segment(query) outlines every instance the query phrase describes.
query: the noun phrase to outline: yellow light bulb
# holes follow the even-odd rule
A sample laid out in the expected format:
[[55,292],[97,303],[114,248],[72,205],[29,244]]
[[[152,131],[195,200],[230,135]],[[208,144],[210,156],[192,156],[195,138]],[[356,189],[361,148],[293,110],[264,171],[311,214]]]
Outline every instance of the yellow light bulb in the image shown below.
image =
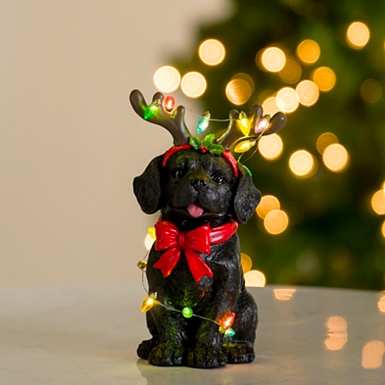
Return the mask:
[[234,149],[234,152],[238,153],[242,153],[246,152],[252,148],[256,143],[255,141],[245,140],[245,141],[238,143]]
[[239,115],[239,119],[241,124],[240,128],[242,132],[245,136],[248,136],[250,131],[250,126],[249,121],[246,114],[243,112],[242,111]]
[[157,293],[149,293],[151,294],[147,297],[146,297],[141,306],[141,310],[142,312],[146,312],[150,310],[154,305],[156,302]]

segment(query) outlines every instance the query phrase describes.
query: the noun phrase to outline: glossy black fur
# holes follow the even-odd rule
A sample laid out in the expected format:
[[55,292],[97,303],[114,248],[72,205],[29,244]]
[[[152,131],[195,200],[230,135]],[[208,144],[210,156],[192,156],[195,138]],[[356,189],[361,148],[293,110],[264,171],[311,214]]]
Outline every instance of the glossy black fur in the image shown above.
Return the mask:
[[[254,360],[254,346],[257,324],[257,307],[251,295],[246,291],[240,260],[240,248],[237,233],[227,241],[211,247],[211,255],[200,254],[214,273],[213,277],[203,276],[198,283],[194,281],[183,253],[180,260],[169,277],[165,278],[159,270],[152,267],[162,254],[153,248],[150,253],[146,272],[149,285],[149,292],[156,292],[158,300],[167,305],[180,310],[187,306],[192,308],[195,314],[217,320],[230,312],[235,312],[236,318],[233,327],[237,334],[230,339],[226,338],[219,332],[217,324],[194,317],[187,319],[180,313],[170,311],[160,306],[155,306],[146,314],[148,327],[152,336],[151,340],[143,341],[138,348],[138,355],[152,364],[165,366],[180,365],[203,368],[214,368],[224,366],[228,363],[248,363]],[[241,165],[239,168],[239,177],[235,178],[229,165],[224,158],[191,150],[177,152],[168,161],[167,167],[161,168],[162,155],[153,159],[142,175],[134,179],[134,192],[143,211],[149,215],[160,210],[162,220],[173,222],[181,231],[188,231],[208,222],[212,228],[227,222],[232,218],[241,223],[246,222],[253,213],[260,199],[260,193],[254,186],[251,178]],[[204,213],[198,218],[191,217],[186,208],[193,203],[205,209]]]

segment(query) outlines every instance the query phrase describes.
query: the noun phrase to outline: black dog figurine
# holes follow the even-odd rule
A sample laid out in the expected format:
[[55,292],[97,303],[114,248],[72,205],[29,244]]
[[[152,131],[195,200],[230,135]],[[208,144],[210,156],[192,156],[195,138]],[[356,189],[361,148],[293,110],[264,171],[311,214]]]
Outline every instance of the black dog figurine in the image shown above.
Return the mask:
[[[160,218],[155,226],[157,239],[149,255],[146,271],[150,291],[159,305],[155,305],[146,313],[148,326],[152,339],[141,342],[137,351],[139,357],[154,365],[169,366],[183,365],[202,368],[215,368],[224,366],[228,363],[248,363],[254,360],[254,346],[257,324],[257,307],[252,297],[246,290],[240,259],[240,246],[236,231],[239,223],[245,223],[253,214],[260,199],[260,193],[255,187],[251,177],[245,168],[239,164],[228,150],[230,144],[242,136],[236,111],[230,112],[230,125],[227,133],[217,140],[211,134],[201,141],[198,137],[191,137],[184,123],[184,110],[181,105],[171,114],[162,106],[163,94],[155,93],[152,104],[147,105],[141,93],[135,89],[129,97],[135,111],[142,117],[169,130],[174,138],[174,146],[164,154],[153,159],[142,174],[134,179],[134,193],[143,211],[150,215],[160,210]],[[285,124],[285,116],[279,113],[275,115],[264,129],[266,133],[275,132]],[[252,122],[262,121],[262,111],[260,106],[253,106]],[[190,309],[194,315],[182,313],[183,309]],[[255,136],[262,134],[255,130]]]

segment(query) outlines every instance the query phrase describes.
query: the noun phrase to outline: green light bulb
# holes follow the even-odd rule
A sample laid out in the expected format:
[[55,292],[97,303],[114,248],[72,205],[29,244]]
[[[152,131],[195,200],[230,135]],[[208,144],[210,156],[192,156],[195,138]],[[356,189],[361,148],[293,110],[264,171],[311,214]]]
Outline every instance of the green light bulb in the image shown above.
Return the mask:
[[237,333],[231,328],[227,328],[229,329],[226,329],[225,334],[224,332],[225,337],[231,338],[232,337]]
[[159,102],[156,102],[155,100],[155,102],[147,106],[144,112],[144,119],[147,120],[151,119],[156,113],[158,111],[159,107]]
[[193,312],[191,308],[189,307],[185,307],[182,309],[182,313],[185,318],[191,318],[193,316]]

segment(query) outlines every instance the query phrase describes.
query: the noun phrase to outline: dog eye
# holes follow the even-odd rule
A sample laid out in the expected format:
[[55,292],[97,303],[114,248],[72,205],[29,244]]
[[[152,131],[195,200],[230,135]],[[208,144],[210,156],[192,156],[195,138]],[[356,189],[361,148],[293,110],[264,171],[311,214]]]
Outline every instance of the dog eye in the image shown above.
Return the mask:
[[172,171],[172,176],[175,178],[180,178],[182,177],[184,173],[182,168],[178,168]]
[[216,183],[220,185],[226,182],[226,178],[224,174],[220,172],[216,172],[213,176],[213,178],[212,178]]

